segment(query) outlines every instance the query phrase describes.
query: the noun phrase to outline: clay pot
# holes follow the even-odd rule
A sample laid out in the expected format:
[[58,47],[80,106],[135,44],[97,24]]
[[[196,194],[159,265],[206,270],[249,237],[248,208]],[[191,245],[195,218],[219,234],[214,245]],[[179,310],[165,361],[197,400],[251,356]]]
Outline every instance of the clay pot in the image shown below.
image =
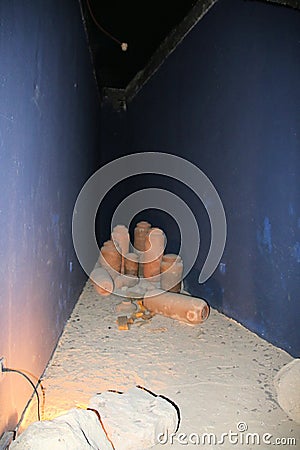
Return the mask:
[[153,278],[153,281],[159,281],[160,275],[160,267],[165,246],[165,236],[162,230],[158,228],[152,228],[148,233],[146,237],[145,244],[145,251],[142,256],[143,268],[143,274],[145,278]]
[[134,246],[136,250],[143,252],[145,249],[145,240],[148,233],[151,227],[151,223],[144,221],[138,222],[134,230]]
[[[151,228],[151,224],[149,222],[145,221],[140,221],[142,222],[137,223],[135,228],[134,231],[134,249],[137,253],[146,251],[145,250],[145,243],[146,237],[148,233]],[[138,271],[138,275],[143,278],[143,267],[142,258],[140,254],[140,262]]]
[[128,275],[138,276],[139,258],[135,253],[128,253],[125,255],[124,266],[124,272],[127,276]]
[[[179,293],[181,289],[183,270],[183,264],[181,259],[178,255],[164,255],[162,259],[161,266],[161,288],[166,291],[174,292]],[[166,259],[165,256],[169,256]]]
[[124,273],[124,259],[125,255],[129,252],[129,247],[130,239],[128,229],[125,225],[118,225],[113,228],[113,230],[111,234],[112,239],[115,244],[117,243],[120,249],[121,253],[121,273]]
[[106,246],[102,246],[100,253],[99,262],[101,266],[102,267],[107,270],[107,272],[112,276],[110,277],[115,278],[121,271],[121,265],[122,259],[120,251],[113,245],[104,245]]
[[156,291],[151,291],[146,294],[143,301],[144,306],[151,312],[159,314],[191,324],[197,324],[206,320],[209,315],[209,305],[202,299],[197,298],[176,293],[164,292],[160,290],[154,290]]
[[114,288],[114,284],[113,280],[107,271],[103,268],[96,268],[90,273],[90,278],[97,293],[101,295],[102,296],[107,296],[111,294],[113,292]]
[[162,257],[162,262],[171,263],[178,262],[182,261],[182,259],[179,255],[175,254],[164,254]]
[[113,246],[114,247],[115,246],[112,240],[108,240],[104,242],[103,245],[104,246],[111,246],[109,247]]

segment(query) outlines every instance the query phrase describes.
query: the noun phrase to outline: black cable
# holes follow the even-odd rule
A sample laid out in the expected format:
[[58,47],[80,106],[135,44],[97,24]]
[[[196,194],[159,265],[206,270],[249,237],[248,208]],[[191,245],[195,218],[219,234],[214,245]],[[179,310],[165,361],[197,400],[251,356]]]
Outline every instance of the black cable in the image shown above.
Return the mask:
[[37,384],[36,383],[37,388],[40,387],[42,395],[42,400],[40,408],[41,414],[41,420],[44,420],[45,410],[45,400],[46,400],[45,396],[45,392],[46,390],[41,380],[32,373],[23,369],[21,371],[35,380],[36,380]]
[[39,422],[41,420],[40,415],[40,399],[39,394],[34,384],[26,374],[21,371],[16,369],[7,368],[3,367],[2,372],[9,372],[16,373],[21,375],[29,382],[32,387],[37,398],[37,414]]

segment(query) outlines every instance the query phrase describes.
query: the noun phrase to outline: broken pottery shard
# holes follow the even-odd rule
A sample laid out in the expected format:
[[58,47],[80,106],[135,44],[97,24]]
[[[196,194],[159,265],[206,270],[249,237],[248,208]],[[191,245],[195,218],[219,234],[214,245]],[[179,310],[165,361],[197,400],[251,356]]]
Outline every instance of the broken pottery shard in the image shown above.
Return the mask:
[[156,290],[147,292],[143,301],[145,307],[151,312],[159,314],[191,324],[197,324],[206,320],[209,315],[209,307],[205,300],[194,297],[175,293],[165,292],[158,289]]
[[70,411],[50,421],[46,421],[36,422],[30,425],[10,446],[10,450],[100,450],[114,450],[107,437],[103,428],[95,412],[81,409],[71,409]]
[[120,330],[129,330],[128,317],[126,316],[120,316],[117,319],[117,323],[119,331]]
[[277,392],[277,396],[278,402],[287,415],[296,422],[300,424],[300,359],[295,359],[289,363],[281,368],[281,369],[277,374],[274,379],[274,384]]
[[173,404],[164,398],[159,396],[154,395],[143,389],[136,387],[123,393],[110,392],[106,392],[96,395],[90,400],[89,407],[98,411],[102,419],[103,424],[112,443],[113,443],[115,450],[139,450],[149,448],[157,444],[160,433],[167,435],[176,431],[178,426],[179,418],[177,410]]

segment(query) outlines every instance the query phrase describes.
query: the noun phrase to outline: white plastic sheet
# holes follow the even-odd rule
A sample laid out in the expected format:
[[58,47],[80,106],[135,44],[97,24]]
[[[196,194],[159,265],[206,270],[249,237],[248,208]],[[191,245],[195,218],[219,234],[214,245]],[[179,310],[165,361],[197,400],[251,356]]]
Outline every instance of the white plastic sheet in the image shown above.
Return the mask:
[[177,428],[179,419],[177,410],[172,403],[161,397],[154,395],[143,389],[136,387],[121,394],[109,391],[95,396],[90,400],[89,407],[96,409],[100,414],[106,430],[116,450],[132,450],[149,448],[158,443],[158,437],[161,433],[165,434],[174,432]]
[[36,422],[30,425],[10,446],[11,450],[80,450],[112,450],[113,448],[108,440],[96,414],[94,412],[81,409],[71,409],[70,411],[50,421],[46,421]]
[[158,443],[158,437],[161,433],[166,434],[175,432],[177,428],[179,419],[177,408],[170,402],[164,398],[151,393],[142,388],[136,387],[122,393],[108,391],[96,395],[90,399],[89,406],[92,410],[74,409],[50,421],[37,422],[30,425],[10,446],[10,450],[114,450],[139,450],[149,448]]

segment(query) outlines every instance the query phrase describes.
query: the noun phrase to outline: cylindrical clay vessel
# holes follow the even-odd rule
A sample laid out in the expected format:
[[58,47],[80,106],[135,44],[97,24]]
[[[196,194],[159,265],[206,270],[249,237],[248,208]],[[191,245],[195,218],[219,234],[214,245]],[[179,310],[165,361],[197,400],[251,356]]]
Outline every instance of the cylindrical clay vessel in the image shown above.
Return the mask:
[[151,312],[159,314],[191,324],[197,324],[205,321],[209,315],[209,305],[202,299],[175,293],[165,292],[158,290],[154,291],[151,291],[146,294],[143,301],[144,306]]
[[137,224],[134,230],[134,246],[136,250],[140,251],[144,251],[145,249],[145,242],[146,236],[151,227],[150,223],[146,221],[142,221],[138,223]]
[[115,278],[121,271],[121,255],[120,251],[116,248],[114,244],[107,244],[102,246],[100,253],[99,262],[102,267],[107,270],[107,272],[112,276],[110,277]]
[[124,273],[127,275],[138,276],[138,272],[139,260],[138,255],[134,253],[127,253],[125,256],[124,265],[124,269],[125,267]]
[[111,294],[113,292],[114,288],[114,283],[111,277],[107,271],[103,268],[98,267],[100,268],[96,268],[91,272],[90,277],[91,280],[97,293],[103,296],[107,296]]
[[182,260],[180,256],[175,254],[167,254],[162,257],[161,268],[161,288],[166,291],[174,292],[178,293],[181,291],[181,287],[183,274],[183,265]]
[[[137,223],[135,228],[134,231],[134,248],[136,252],[144,252],[145,250],[145,245],[146,237],[148,233],[151,228],[151,224],[149,222],[145,221],[140,221],[142,222]],[[143,270],[142,255],[140,255],[139,260],[138,275],[143,278]]]
[[125,255],[129,252],[129,248],[130,240],[128,229],[125,225],[118,225],[113,228],[111,235],[113,242],[119,246],[121,253],[121,273],[124,273],[124,259]]
[[165,237],[164,233],[161,229],[157,228],[152,228],[147,235],[145,243],[145,252],[142,256],[142,260],[144,263],[143,269],[143,273],[145,278],[153,278],[154,281],[159,281],[160,273],[160,267],[162,259],[165,246]]
[[104,247],[108,246],[109,247],[114,247],[114,244],[112,240],[108,240],[104,242],[103,245]]

